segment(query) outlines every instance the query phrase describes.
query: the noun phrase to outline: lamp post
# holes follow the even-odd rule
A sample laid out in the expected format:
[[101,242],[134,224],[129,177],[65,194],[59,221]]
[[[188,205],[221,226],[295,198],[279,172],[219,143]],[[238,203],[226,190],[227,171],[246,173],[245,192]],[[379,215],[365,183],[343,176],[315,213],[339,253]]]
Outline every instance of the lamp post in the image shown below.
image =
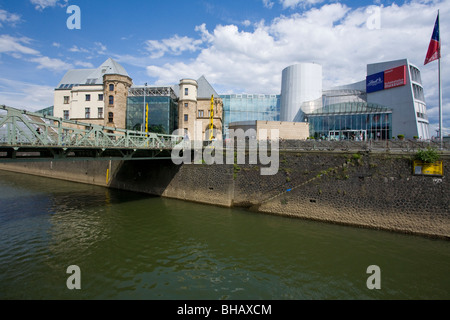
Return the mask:
[[145,117],[146,113],[146,91],[147,83],[145,83],[144,88],[144,98],[143,115],[143,121],[141,127],[141,128],[142,133],[145,129],[145,125],[146,121]]

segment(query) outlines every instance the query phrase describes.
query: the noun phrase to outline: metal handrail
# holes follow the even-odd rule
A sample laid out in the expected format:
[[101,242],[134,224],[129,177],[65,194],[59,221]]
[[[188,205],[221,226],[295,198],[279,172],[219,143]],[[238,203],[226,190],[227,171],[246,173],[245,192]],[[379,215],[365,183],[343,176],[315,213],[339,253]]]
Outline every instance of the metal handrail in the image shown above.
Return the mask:
[[0,114],[0,142],[3,145],[18,146],[49,146],[72,147],[113,148],[154,149],[171,149],[176,145],[183,141],[183,137],[175,135],[168,135],[121,129],[70,120],[65,120],[61,118],[52,117],[4,106],[0,106],[0,111],[6,111],[6,114]]

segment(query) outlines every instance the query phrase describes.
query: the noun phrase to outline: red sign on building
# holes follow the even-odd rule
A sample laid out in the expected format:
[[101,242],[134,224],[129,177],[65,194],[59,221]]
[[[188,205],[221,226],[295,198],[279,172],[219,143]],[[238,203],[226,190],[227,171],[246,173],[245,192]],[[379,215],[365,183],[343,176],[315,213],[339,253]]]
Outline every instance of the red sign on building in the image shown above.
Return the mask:
[[406,85],[406,78],[407,80],[406,73],[406,66],[401,66],[392,69],[386,70],[384,74],[384,87],[385,89],[389,89]]

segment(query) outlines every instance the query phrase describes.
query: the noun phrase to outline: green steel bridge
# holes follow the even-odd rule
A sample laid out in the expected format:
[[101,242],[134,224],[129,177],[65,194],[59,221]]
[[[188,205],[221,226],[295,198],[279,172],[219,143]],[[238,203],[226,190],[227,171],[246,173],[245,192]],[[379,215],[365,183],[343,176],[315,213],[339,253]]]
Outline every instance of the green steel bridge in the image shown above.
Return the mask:
[[172,148],[183,141],[183,136],[166,135],[144,132],[125,130],[58,118],[9,107],[2,105],[0,109],[0,162],[41,161],[52,161],[59,160],[63,161],[86,160],[133,160],[156,159],[170,159]]

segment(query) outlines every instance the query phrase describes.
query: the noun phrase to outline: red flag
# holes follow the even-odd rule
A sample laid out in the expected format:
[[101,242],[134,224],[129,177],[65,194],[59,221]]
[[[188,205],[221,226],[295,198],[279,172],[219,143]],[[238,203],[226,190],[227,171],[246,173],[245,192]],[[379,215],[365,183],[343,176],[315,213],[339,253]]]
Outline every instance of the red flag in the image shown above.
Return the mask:
[[437,18],[435,25],[432,37],[429,46],[425,61],[425,65],[433,61],[441,58],[440,42],[439,25],[439,12]]

